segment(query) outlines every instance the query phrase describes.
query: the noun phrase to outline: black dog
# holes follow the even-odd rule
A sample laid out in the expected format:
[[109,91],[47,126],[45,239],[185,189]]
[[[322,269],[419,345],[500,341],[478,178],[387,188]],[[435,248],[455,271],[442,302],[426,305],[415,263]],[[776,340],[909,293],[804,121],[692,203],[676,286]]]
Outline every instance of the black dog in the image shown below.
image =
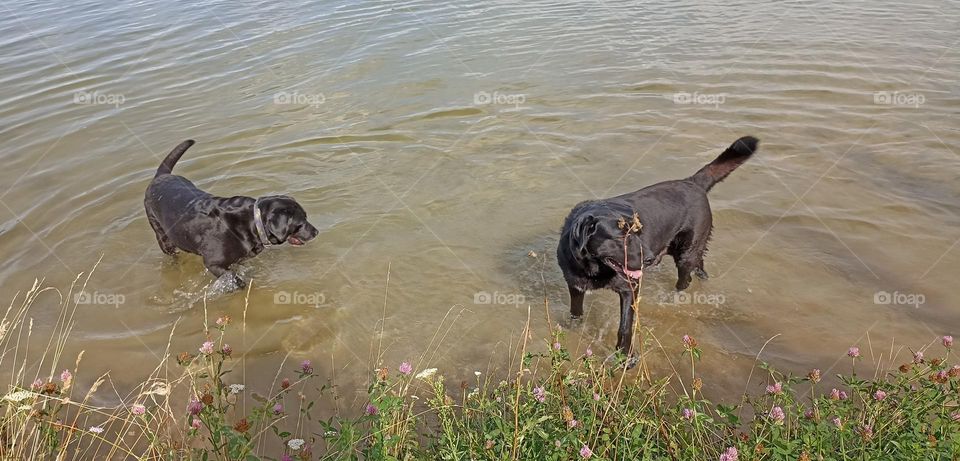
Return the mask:
[[[633,322],[634,283],[642,274],[642,268],[657,265],[664,254],[672,255],[678,270],[677,290],[684,290],[690,285],[692,272],[702,279],[708,278],[703,266],[703,259],[712,229],[712,216],[707,196],[709,190],[747,160],[757,150],[757,138],[747,136],[736,141],[720,155],[689,178],[658,183],[634,192],[604,200],[586,201],[575,206],[564,222],[557,251],[558,262],[569,287],[571,316],[575,319],[582,317],[584,295],[587,290],[607,288],[617,292],[620,298],[620,322],[618,332],[617,349],[625,354],[630,354]],[[627,232],[635,212],[643,227],[637,232]]]
[[294,199],[286,196],[271,196],[259,198],[240,196],[225,198],[214,196],[199,189],[187,179],[171,174],[173,167],[194,141],[189,139],[178,145],[162,162],[146,191],[144,202],[147,216],[162,251],[167,254],[175,254],[178,249],[202,256],[207,269],[217,277],[230,273],[241,288],[245,283],[228,269],[235,263],[257,255],[267,246],[288,242],[298,247],[317,236],[318,230],[307,221],[306,212]]

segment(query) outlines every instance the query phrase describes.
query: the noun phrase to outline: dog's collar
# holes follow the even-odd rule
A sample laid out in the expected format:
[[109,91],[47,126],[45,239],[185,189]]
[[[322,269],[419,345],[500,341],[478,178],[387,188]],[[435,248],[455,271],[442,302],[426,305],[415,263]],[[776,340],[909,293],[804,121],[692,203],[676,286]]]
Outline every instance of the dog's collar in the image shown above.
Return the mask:
[[263,223],[262,216],[261,212],[259,208],[260,198],[256,198],[253,208],[254,223],[257,233],[261,241],[264,246],[270,246],[274,245],[269,239],[265,227]]

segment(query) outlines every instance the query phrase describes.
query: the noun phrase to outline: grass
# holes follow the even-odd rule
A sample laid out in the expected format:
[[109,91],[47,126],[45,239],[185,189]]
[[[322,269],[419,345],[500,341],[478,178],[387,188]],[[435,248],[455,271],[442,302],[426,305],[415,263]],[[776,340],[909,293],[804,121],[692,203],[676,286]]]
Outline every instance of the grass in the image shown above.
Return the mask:
[[[77,278],[66,295],[39,282],[13,300],[0,321],[0,370],[12,379],[0,403],[0,459],[72,459],[213,460],[578,460],[865,460],[960,460],[960,367],[955,362],[951,338],[943,337],[939,354],[929,349],[897,369],[865,378],[856,373],[859,350],[849,350],[850,371],[839,375],[839,388],[825,388],[819,369],[804,376],[791,376],[760,362],[756,367],[767,376],[766,393],[745,396],[737,406],[724,406],[707,400],[696,366],[706,358],[695,338],[670,338],[683,346],[682,367],[664,376],[652,376],[647,361],[666,349],[650,330],[637,331],[638,371],[629,372],[590,353],[574,356],[565,346],[564,333],[558,325],[542,343],[531,338],[529,317],[513,363],[504,365],[502,375],[445,376],[442,370],[420,368],[418,363],[382,365],[370,377],[366,404],[353,416],[322,415],[312,403],[330,391],[308,361],[295,366],[280,365],[274,389],[248,389],[236,380],[233,370],[239,354],[228,345],[237,324],[224,316],[207,323],[208,340],[189,353],[167,350],[154,371],[126,394],[117,391],[109,376],[82,376],[82,355],[67,359],[65,345],[73,327],[77,304],[70,302],[74,288],[83,288],[88,279]],[[34,338],[30,307],[47,291],[59,294],[60,312],[50,338]],[[93,397],[104,392],[114,406],[93,405]],[[45,343],[43,351],[30,351],[29,344]],[[80,381],[87,391],[77,395]]]

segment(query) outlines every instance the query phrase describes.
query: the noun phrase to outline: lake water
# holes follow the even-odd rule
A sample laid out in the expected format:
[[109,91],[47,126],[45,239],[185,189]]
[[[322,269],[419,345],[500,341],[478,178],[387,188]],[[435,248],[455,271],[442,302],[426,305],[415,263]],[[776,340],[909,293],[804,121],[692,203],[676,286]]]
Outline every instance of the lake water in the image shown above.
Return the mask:
[[[692,173],[741,135],[753,134],[763,141],[758,154],[710,193],[716,227],[705,265],[713,277],[678,297],[671,291],[676,277],[670,258],[645,276],[639,321],[664,344],[648,361],[658,374],[679,361],[682,334],[694,335],[706,350],[701,368],[713,395],[731,396],[760,387],[745,380],[756,358],[797,374],[818,366],[827,375],[849,368],[842,359],[849,345],[860,345],[869,363],[882,360],[930,345],[942,334],[960,334],[960,307],[953,284],[960,269],[960,94],[959,9],[951,1],[901,2],[608,2],[555,4],[543,2],[401,2],[131,2],[8,2],[0,19],[0,159],[0,298],[6,304],[38,278],[62,289],[97,262],[65,353],[65,365],[84,349],[81,382],[109,371],[120,386],[133,385],[154,369],[171,339],[171,352],[194,351],[204,339],[202,323],[222,315],[244,318],[244,293],[201,298],[212,280],[197,257],[162,255],[143,213],[143,192],[163,156],[184,138],[198,141],[175,170],[216,195],[292,194],[321,232],[308,246],[273,248],[241,267],[252,283],[244,328],[231,333],[251,386],[271,382],[279,363],[312,359],[319,374],[340,385],[341,399],[326,404],[353,413],[364,403],[363,385],[374,367],[413,359],[417,367],[438,367],[449,380],[471,379],[475,370],[506,377],[505,358],[515,349],[530,309],[535,349],[554,323],[567,327],[567,294],[553,254],[563,217],[580,200],[612,196]],[[614,293],[588,294],[586,320],[566,335],[570,348],[610,353],[619,316]],[[49,335],[58,316],[57,296],[48,291],[33,305],[34,337]]]

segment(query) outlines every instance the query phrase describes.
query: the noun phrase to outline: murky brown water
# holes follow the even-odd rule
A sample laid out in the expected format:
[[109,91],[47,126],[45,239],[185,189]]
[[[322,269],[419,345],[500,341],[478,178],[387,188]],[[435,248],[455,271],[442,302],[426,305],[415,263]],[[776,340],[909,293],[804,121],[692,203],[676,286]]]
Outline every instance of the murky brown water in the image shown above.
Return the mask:
[[[0,128],[2,135],[0,182],[0,298],[6,303],[38,277],[60,288],[103,257],[87,289],[94,303],[81,305],[66,357],[86,349],[83,367],[88,378],[109,370],[120,383],[135,383],[153,369],[176,322],[172,350],[195,350],[203,339],[203,289],[212,280],[195,256],[166,257],[158,249],[142,209],[142,193],[163,155],[184,138],[199,140],[176,170],[216,195],[290,193],[305,206],[321,233],[308,247],[272,249],[243,267],[253,283],[244,336],[233,341],[246,354],[247,380],[270,381],[280,360],[313,359],[319,372],[343,385],[345,412],[360,408],[352,393],[376,364],[377,349],[392,368],[403,359],[441,368],[450,379],[496,368],[517,340],[532,304],[534,338],[548,333],[542,295],[546,293],[551,317],[566,325],[566,290],[552,254],[563,217],[580,200],[623,193],[654,182],[689,175],[741,134],[762,138],[760,154],[710,193],[717,227],[706,265],[713,278],[691,286],[691,303],[673,297],[673,262],[646,276],[641,319],[666,345],[658,366],[678,357],[680,335],[694,334],[707,349],[704,367],[714,384],[734,395],[741,391],[753,359],[771,336],[761,358],[787,370],[831,369],[850,345],[873,346],[872,359],[887,354],[891,340],[917,348],[945,333],[960,334],[960,313],[954,284],[960,265],[960,169],[958,8],[948,1],[769,4],[657,2],[629,7],[603,2],[562,6],[529,2],[298,3],[214,1],[203,5],[84,1],[67,5],[35,2],[7,6],[0,22]],[[609,352],[615,340],[616,296],[600,292],[589,296],[586,322],[568,336],[573,347]],[[244,296],[232,293],[207,301],[208,314],[243,317]],[[48,333],[57,315],[53,295],[34,307],[35,335]],[[896,293],[894,304],[874,303],[878,292]],[[907,305],[909,295],[922,295],[922,305]]]

